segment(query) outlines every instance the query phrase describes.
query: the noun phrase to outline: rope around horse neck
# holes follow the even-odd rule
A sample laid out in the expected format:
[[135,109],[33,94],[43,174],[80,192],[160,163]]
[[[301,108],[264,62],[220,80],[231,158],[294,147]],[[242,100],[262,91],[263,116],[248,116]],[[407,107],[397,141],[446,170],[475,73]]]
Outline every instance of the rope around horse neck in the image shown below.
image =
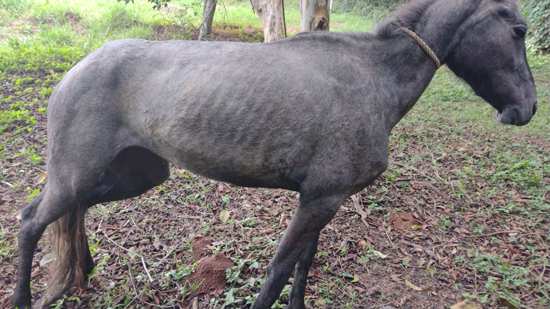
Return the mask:
[[402,27],[398,28],[410,36],[419,46],[433,61],[435,64],[437,69],[441,67],[441,62],[438,57],[435,53],[429,46],[418,34],[413,31],[409,29],[404,27]]

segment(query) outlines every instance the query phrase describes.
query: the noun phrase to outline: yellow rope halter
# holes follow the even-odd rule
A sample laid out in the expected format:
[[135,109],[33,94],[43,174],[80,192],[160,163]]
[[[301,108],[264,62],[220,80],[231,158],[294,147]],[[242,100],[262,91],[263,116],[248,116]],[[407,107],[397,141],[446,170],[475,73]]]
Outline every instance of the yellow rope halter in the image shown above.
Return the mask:
[[409,29],[404,27],[400,27],[400,31],[401,30],[410,36],[419,46],[433,61],[436,65],[436,69],[441,67],[441,62],[435,53],[429,46],[418,34],[413,31]]

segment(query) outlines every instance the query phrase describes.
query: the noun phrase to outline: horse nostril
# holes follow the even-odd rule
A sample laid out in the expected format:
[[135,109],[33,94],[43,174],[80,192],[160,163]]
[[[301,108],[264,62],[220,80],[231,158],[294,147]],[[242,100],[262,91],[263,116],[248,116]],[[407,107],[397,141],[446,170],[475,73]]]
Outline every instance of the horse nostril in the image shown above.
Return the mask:
[[534,116],[536,114],[537,110],[537,104],[534,104],[533,106],[532,115]]

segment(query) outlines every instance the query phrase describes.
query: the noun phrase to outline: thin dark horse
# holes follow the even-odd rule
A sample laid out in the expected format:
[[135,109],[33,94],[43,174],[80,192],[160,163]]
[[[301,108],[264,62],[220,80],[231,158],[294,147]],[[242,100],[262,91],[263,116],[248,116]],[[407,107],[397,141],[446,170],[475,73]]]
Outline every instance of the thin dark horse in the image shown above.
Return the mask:
[[13,303],[23,309],[31,305],[30,278],[33,255],[38,240],[47,226],[54,221],[58,255],[56,271],[41,304],[49,304],[73,286],[83,284],[93,265],[84,230],[84,214],[91,205],[137,196],[162,183],[169,175],[169,162],[207,177],[244,186],[288,189],[300,192],[300,203],[269,267],[267,279],[253,307],[270,309],[294,270],[294,283],[290,297],[289,308],[303,308],[307,274],[316,251],[320,231],[333,217],[344,200],[373,182],[387,167],[389,135],[392,129],[412,107],[429,84],[440,63],[445,64],[497,110],[502,124],[526,125],[536,111],[536,90],[526,57],[524,39],[527,29],[514,0],[421,0],[411,2],[379,26],[375,33],[337,34],[333,33],[305,34],[272,44],[174,41],[158,42],[127,40],[108,43],[75,66],[57,87],[49,101],[48,122],[48,181],[41,195],[23,210],[19,244],[18,282]]

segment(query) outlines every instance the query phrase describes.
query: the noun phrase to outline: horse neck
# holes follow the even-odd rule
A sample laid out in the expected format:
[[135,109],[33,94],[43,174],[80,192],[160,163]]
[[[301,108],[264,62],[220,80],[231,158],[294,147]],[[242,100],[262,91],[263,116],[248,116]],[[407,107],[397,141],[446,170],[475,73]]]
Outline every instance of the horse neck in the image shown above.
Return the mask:
[[405,36],[389,40],[382,45],[388,45],[388,48],[378,47],[383,50],[392,50],[383,55],[383,60],[378,62],[384,67],[380,69],[388,76],[382,80],[385,80],[379,93],[385,94],[383,107],[388,130],[390,130],[402,119],[418,100],[433,78],[437,69],[433,60],[427,56],[423,50],[409,37]]
[[[384,70],[391,76],[392,83],[387,83],[387,93],[392,93],[393,103],[386,105],[386,116],[390,130],[399,122],[414,105],[428,86],[437,71],[437,67],[434,62],[409,35],[398,29],[400,25],[395,25],[394,35],[381,40],[382,46],[377,47],[389,52],[384,54],[382,63],[388,67]],[[480,0],[463,0],[459,1],[435,1],[432,6],[427,8],[425,12],[414,25],[406,25],[407,28],[417,33],[435,53],[443,63],[446,59],[459,38],[466,19],[479,5]]]

